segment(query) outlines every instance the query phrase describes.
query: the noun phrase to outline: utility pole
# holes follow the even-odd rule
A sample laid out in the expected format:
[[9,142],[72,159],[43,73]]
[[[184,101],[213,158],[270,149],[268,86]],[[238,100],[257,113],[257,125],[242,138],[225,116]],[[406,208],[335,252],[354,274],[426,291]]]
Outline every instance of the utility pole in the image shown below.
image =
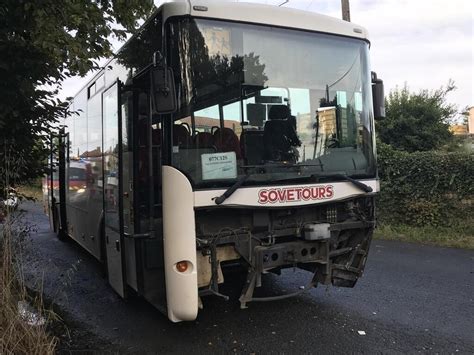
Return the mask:
[[351,21],[350,18],[350,7],[349,0],[341,0],[342,14],[342,19],[349,22]]

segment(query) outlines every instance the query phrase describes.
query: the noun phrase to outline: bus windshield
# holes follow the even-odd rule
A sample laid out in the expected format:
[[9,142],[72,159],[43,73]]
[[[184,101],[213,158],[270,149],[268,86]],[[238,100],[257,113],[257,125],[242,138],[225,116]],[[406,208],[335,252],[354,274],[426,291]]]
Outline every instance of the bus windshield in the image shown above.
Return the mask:
[[368,43],[361,40],[319,33],[265,26],[201,19],[175,18],[168,24],[168,60],[174,72],[178,92],[179,110],[174,116],[173,133],[172,164],[186,175],[196,188],[223,187],[230,186],[243,176],[247,176],[245,184],[268,184],[310,178],[316,175],[336,173],[359,178],[375,176],[374,138],[370,73],[368,59]]

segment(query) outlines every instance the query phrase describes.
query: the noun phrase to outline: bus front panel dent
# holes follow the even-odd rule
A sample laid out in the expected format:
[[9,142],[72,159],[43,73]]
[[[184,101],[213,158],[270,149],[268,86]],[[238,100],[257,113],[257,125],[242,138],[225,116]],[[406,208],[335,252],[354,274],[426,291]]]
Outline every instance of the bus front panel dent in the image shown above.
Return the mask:
[[[191,184],[184,174],[169,166],[163,166],[162,171],[163,181],[163,234],[167,306],[169,319],[174,322],[194,320],[197,316],[198,308],[198,293],[196,251],[196,238],[194,208],[194,197]],[[177,262],[187,261],[189,265],[187,272],[179,272],[176,267]]]

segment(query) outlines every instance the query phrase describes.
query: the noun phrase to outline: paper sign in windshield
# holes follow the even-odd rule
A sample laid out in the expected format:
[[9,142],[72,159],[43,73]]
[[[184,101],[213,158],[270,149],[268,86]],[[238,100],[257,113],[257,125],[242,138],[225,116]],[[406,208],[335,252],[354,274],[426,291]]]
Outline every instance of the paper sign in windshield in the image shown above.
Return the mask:
[[237,177],[237,163],[236,156],[235,152],[224,152],[226,153],[201,154],[202,168],[202,179],[205,180],[230,179],[233,179]]

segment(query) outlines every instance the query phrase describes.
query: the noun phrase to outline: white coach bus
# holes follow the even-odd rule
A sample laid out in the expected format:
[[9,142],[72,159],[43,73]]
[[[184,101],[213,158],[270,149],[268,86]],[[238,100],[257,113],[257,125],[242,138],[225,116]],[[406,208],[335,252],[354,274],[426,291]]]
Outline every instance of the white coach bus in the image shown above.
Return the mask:
[[248,273],[239,300],[243,309],[257,301],[279,299],[296,295],[302,290],[263,299],[254,296],[254,289],[260,286],[262,275],[269,272],[279,274],[282,269],[297,267],[308,271],[308,289],[318,284],[353,287],[363,271],[375,225],[374,197],[379,189],[375,151],[374,118],[384,117],[383,84],[370,70],[367,31],[358,25],[318,14],[266,5],[191,0],[165,3],[73,99],[71,109],[75,113],[64,121],[64,130],[54,146],[51,158],[51,175],[45,188],[51,223],[60,238],[72,238],[106,266],[110,286],[122,297],[134,293],[140,295],[166,314],[174,322],[194,320],[205,303],[205,296],[228,297],[220,291],[226,268],[238,264]]

